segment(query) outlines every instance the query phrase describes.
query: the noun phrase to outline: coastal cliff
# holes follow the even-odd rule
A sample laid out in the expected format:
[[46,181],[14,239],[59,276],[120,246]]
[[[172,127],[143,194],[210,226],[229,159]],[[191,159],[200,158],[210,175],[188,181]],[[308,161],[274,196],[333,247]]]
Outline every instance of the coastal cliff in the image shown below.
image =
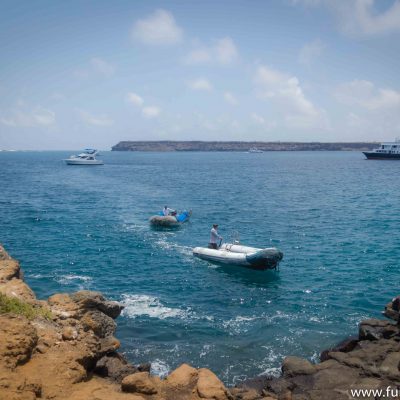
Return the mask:
[[252,148],[256,148],[262,151],[355,151],[367,151],[377,147],[377,143],[367,142],[340,142],[334,143],[312,142],[263,142],[221,141],[122,141],[112,147],[112,151],[147,151],[164,152],[185,151],[208,152],[212,151],[225,152],[245,152]]
[[[358,336],[342,343],[336,347],[321,353],[321,363],[313,364],[304,359],[289,356],[283,361],[281,377],[259,377],[246,381],[240,387],[226,388],[213,372],[204,368],[194,368],[186,364],[181,365],[164,379],[150,375],[150,364],[130,365],[118,351],[120,344],[114,336],[116,325],[115,321],[123,307],[119,303],[107,300],[99,292],[81,291],[70,294],[55,294],[46,301],[37,299],[34,293],[24,281],[20,265],[0,245],[0,400],[33,400],[37,399],[74,400],[198,400],[202,399],[211,400],[312,400],[316,399],[335,400],[352,398],[350,390],[383,388],[385,395],[388,386],[394,389],[400,384],[400,328],[398,324],[400,305],[400,298],[393,299],[385,308],[385,315],[394,321],[371,319],[361,322]],[[371,395],[359,398],[379,398]]]

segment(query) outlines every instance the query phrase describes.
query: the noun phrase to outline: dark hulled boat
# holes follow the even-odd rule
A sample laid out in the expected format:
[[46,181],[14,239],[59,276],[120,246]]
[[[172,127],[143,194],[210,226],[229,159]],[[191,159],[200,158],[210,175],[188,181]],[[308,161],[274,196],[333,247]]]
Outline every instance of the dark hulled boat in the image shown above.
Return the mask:
[[400,140],[396,140],[395,142],[387,142],[381,143],[380,147],[375,149],[371,151],[367,151],[363,152],[367,159],[377,159],[392,160],[396,160],[396,159],[400,160]]

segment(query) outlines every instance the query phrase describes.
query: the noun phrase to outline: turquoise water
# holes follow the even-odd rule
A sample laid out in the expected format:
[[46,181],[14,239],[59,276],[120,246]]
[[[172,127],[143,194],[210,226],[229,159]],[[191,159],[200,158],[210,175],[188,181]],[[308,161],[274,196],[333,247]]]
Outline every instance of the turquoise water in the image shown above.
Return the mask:
[[[211,368],[227,383],[231,384],[260,373],[275,372],[285,355],[297,355],[316,360],[321,350],[356,332],[358,323],[362,318],[379,316],[384,304],[399,291],[399,241],[400,189],[397,180],[400,170],[400,162],[368,161],[359,152],[278,152],[258,154],[232,153],[103,153],[104,166],[90,167],[65,166],[60,160],[71,154],[64,152],[2,152],[0,156],[0,240],[23,265],[27,280],[39,297],[44,298],[56,292],[69,292],[81,289],[101,290],[108,297],[123,302],[126,307],[118,322],[117,336],[127,357],[133,362],[151,361],[154,373],[164,374],[183,362]],[[218,267],[191,257],[191,246],[206,245],[212,222],[218,222],[222,236],[228,239],[234,230],[239,231],[242,243],[258,247],[278,246],[285,255],[279,272],[260,272],[231,267]],[[193,208],[192,220],[179,231],[151,231],[147,219],[166,204],[179,209]]]

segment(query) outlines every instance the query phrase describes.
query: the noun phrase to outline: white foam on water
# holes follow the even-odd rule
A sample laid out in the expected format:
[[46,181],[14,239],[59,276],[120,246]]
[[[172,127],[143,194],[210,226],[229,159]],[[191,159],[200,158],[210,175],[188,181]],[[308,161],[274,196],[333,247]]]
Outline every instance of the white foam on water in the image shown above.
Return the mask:
[[199,355],[200,359],[201,358],[205,356],[209,353],[212,346],[207,344],[205,345],[203,345],[203,347]]
[[320,361],[320,353],[314,352],[312,356],[311,357],[311,362],[315,364],[319,363]]
[[147,295],[122,295],[122,303],[125,307],[123,311],[122,310],[122,315],[132,318],[136,318],[142,316],[147,316],[153,318],[163,319],[170,318],[179,318],[183,319],[187,318],[189,314],[189,310],[183,310],[178,308],[174,308],[168,307],[162,304],[160,300],[156,297]]
[[281,368],[279,367],[269,367],[271,368],[267,368],[259,375],[264,375],[278,377],[281,375]]
[[279,377],[281,374],[281,367],[277,365],[280,364],[285,355],[276,352],[273,347],[269,346],[260,346],[266,350],[266,356],[258,366],[263,371],[258,375],[263,375]]
[[78,282],[88,282],[93,280],[93,278],[88,276],[84,276],[73,274],[68,274],[66,275],[62,275],[54,278],[59,284],[68,285],[74,284]]
[[163,237],[165,238],[160,238],[153,243],[159,248],[170,251],[175,251],[183,255],[188,256],[192,256],[192,248],[188,246],[179,245],[175,243],[172,243],[167,240],[167,238]]
[[247,332],[249,323],[258,319],[260,317],[256,316],[249,316],[251,317],[243,316],[236,316],[236,317],[226,321],[222,321],[224,322],[222,324],[225,329],[235,332],[233,333],[240,333]]
[[150,372],[152,375],[156,375],[160,377],[160,378],[164,378],[169,374],[170,370],[170,368],[168,364],[161,360],[157,359],[152,362],[151,363],[151,367]]
[[30,274],[29,277],[32,278],[37,279],[44,278],[45,276],[39,273],[35,274]]

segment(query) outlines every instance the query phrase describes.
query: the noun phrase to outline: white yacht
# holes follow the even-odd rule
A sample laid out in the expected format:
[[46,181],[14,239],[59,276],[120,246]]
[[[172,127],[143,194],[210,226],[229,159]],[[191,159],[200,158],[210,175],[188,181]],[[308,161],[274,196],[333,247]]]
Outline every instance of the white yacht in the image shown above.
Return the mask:
[[249,149],[248,153],[263,153],[263,151],[255,147],[253,147]]
[[366,151],[362,153],[369,159],[400,159],[400,138],[396,138],[395,142],[384,142],[377,148],[370,151]]
[[102,165],[104,164],[102,160],[100,160],[96,159],[96,154],[97,156],[98,151],[94,149],[85,149],[84,152],[83,152],[78,155],[71,155],[68,159],[64,159],[65,163],[69,165]]

